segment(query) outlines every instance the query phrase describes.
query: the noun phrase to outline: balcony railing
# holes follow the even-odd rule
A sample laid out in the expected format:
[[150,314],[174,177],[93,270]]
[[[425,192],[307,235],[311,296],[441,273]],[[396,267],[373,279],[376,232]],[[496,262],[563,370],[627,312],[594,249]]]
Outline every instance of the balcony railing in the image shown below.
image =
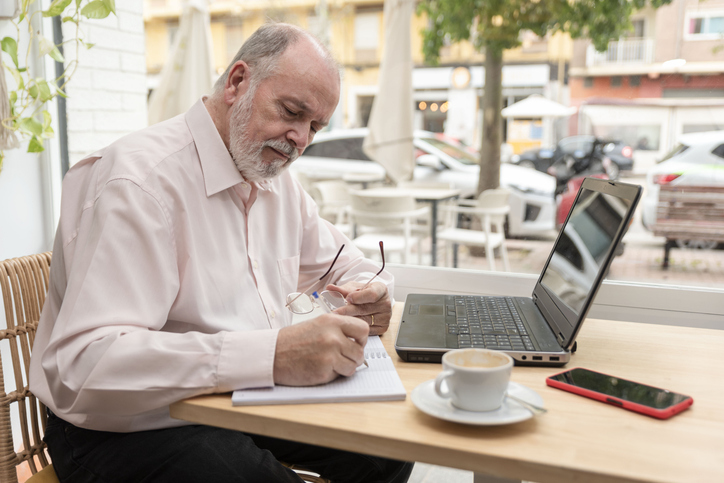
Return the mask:
[[607,65],[653,63],[654,57],[654,39],[627,39],[625,40],[613,41],[609,42],[607,51],[601,52],[596,52],[594,45],[589,45],[587,50],[586,63],[587,67]]

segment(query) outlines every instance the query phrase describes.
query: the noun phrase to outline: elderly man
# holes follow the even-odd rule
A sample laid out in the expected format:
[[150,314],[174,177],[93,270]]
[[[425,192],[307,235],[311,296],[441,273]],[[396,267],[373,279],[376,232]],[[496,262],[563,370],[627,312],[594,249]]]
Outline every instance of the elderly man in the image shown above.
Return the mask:
[[[50,288],[36,337],[31,365],[30,388],[51,411],[45,438],[60,481],[197,482],[297,482],[301,480],[277,460],[303,465],[339,482],[406,482],[412,464],[203,426],[188,425],[169,416],[168,404],[195,395],[277,384],[304,385],[323,383],[342,375],[351,375],[362,361],[367,335],[385,332],[391,315],[391,276],[385,273],[363,288],[379,269],[319,215],[313,201],[285,170],[329,121],[339,98],[340,82],[337,69],[326,49],[303,30],[283,23],[261,27],[243,46],[209,97],[201,100],[185,114],[128,136],[78,163],[65,177],[60,222],[54,246]],[[315,283],[341,292],[349,305],[294,326],[286,301],[289,293],[311,289]]]

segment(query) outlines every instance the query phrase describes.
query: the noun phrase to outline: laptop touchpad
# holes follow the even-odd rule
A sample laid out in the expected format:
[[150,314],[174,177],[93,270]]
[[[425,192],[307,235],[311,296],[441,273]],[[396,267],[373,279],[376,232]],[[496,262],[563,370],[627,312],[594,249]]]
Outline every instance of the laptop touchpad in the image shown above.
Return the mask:
[[398,332],[397,345],[401,347],[414,348],[441,348],[446,347],[446,334],[444,320],[444,305],[440,304],[435,305],[431,304],[411,304],[409,317],[402,317],[402,323],[404,327]]
[[443,311],[444,306],[440,305],[419,305],[419,315],[427,315],[442,316],[444,312]]

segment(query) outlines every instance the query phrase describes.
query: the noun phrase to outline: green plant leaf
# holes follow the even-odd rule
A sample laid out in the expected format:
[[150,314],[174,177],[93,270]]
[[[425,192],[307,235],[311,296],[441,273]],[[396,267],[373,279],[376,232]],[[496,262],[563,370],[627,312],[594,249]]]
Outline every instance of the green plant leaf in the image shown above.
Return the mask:
[[51,17],[56,16],[62,14],[66,7],[70,4],[72,0],[54,0],[46,11],[42,12],[44,17]]
[[21,75],[20,76],[20,71],[12,68],[9,68],[10,71],[17,85],[17,90],[21,90],[25,87],[23,79]]
[[4,158],[4,152],[2,151],[0,151],[0,173],[2,170]]
[[111,12],[110,8],[105,4],[103,0],[93,0],[81,9],[81,14],[86,17],[90,19],[102,19],[107,17]]
[[38,45],[40,56],[48,54],[56,45],[50,40],[43,36],[38,34],[37,37],[38,41]]
[[43,131],[43,127],[38,121],[31,117],[27,117],[20,120],[18,128],[23,132],[37,136],[41,136]]
[[62,23],[69,22],[77,23],[75,17],[70,16],[66,16],[62,18]]
[[29,95],[35,99],[37,99],[38,93],[38,89],[37,85],[33,84],[34,85],[30,85],[27,90]]
[[61,89],[56,86],[56,95],[60,96],[64,98],[68,98],[68,95]]
[[38,136],[33,136],[30,141],[29,143],[27,152],[32,153],[36,153],[44,151],[44,148],[42,142],[36,137]]
[[115,6],[115,0],[103,0],[103,2],[115,16],[116,13]]
[[15,39],[10,37],[4,37],[1,42],[2,50],[8,54],[11,58],[16,68],[19,68],[18,62],[17,49],[17,43]]
[[54,46],[52,50],[50,51],[48,55],[56,61],[60,63],[64,63],[64,58],[58,48]]
[[50,127],[50,124],[52,120],[52,116],[50,114],[47,110],[43,110],[42,112],[43,118],[43,129],[45,130]]
[[9,101],[11,106],[13,106],[17,100],[17,92],[15,91],[11,91],[9,95]]
[[48,84],[45,80],[38,79],[37,82],[39,95],[41,102],[46,102],[51,99],[52,99],[53,95]]

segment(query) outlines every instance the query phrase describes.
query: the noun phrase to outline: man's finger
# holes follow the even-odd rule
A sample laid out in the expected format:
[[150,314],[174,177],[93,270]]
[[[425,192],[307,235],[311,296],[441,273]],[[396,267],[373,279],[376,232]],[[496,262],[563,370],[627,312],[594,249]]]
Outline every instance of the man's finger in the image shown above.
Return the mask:
[[369,333],[369,325],[364,321],[354,317],[344,316],[344,319],[340,327],[344,335],[353,340],[363,348],[366,344]]

